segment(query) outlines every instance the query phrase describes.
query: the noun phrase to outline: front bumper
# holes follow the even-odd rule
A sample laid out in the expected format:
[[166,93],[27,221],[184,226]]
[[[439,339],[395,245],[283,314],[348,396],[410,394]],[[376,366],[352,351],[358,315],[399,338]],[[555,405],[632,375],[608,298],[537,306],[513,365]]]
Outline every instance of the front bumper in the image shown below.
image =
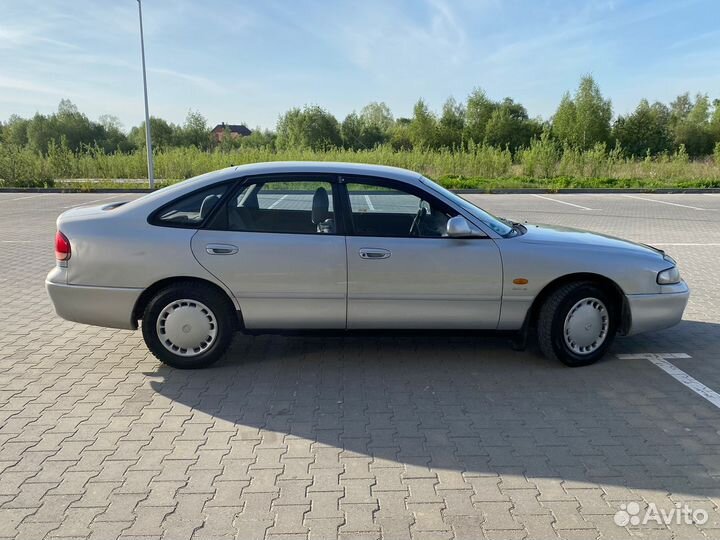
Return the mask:
[[687,284],[682,280],[679,284],[662,286],[667,292],[652,294],[638,294],[626,295],[630,314],[630,324],[626,336],[654,330],[658,330],[672,326],[680,322],[690,294]]
[[56,312],[61,317],[70,321],[99,326],[133,330],[137,328],[137,324],[132,315],[134,307],[144,289],[124,288],[114,288],[72,285],[54,282],[47,279],[45,285]]

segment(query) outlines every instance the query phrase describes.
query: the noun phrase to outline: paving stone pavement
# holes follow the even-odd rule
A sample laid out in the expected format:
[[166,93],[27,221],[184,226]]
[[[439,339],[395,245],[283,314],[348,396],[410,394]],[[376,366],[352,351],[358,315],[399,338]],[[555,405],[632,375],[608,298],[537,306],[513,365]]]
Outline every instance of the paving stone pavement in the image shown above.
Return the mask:
[[[659,245],[676,257],[693,293],[684,322],[671,330],[617,340],[611,356],[592,367],[571,370],[541,357],[534,346],[524,352],[513,351],[501,337],[454,336],[236,337],[229,355],[213,369],[180,372],[160,365],[146,350],[139,333],[78,325],[57,319],[43,289],[43,278],[53,264],[54,218],[67,207],[101,199],[108,202],[128,196],[1,193],[0,202],[0,539],[59,539],[333,539],[720,538],[720,410],[645,360],[618,360],[614,353],[685,352],[692,357],[671,362],[714,390],[720,392],[720,297],[715,278],[720,260],[720,195],[553,195],[471,196],[491,211],[517,219],[582,227]],[[707,523],[700,525],[681,522],[616,525],[614,515],[631,503],[670,511],[679,503],[708,513]]]

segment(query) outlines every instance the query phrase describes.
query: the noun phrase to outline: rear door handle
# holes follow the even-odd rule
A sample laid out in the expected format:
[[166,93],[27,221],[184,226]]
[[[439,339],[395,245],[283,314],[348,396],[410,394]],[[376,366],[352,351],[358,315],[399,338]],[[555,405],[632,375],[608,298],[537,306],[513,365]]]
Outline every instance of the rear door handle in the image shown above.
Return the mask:
[[238,253],[238,247],[234,245],[228,244],[206,244],[206,252],[211,255],[230,255]]
[[380,248],[361,248],[358,253],[361,258],[366,259],[385,259],[391,257],[391,252],[388,250]]

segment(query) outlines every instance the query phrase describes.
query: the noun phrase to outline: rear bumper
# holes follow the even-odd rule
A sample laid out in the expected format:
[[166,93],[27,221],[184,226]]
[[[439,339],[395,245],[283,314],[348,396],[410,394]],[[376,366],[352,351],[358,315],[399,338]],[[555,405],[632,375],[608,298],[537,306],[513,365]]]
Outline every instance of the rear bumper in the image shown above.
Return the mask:
[[94,287],[90,286],[69,285],[46,280],[46,288],[58,315],[66,320],[98,326],[133,330],[137,328],[137,321],[133,320],[132,313],[137,300],[144,289]]
[[684,281],[676,285],[666,286],[669,291],[657,294],[645,294],[627,295],[628,305],[630,312],[630,325],[627,335],[631,335],[654,330],[658,330],[672,326],[680,322],[690,294],[689,289]]

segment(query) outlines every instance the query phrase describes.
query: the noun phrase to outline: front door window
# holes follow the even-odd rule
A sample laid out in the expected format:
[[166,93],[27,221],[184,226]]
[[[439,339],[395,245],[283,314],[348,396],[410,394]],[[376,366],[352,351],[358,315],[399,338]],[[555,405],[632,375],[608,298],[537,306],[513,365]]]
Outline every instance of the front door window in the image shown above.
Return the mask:
[[347,182],[353,228],[355,236],[392,237],[441,237],[446,235],[446,227],[448,219],[457,214],[448,208],[443,207],[429,197],[396,188],[358,182]]

